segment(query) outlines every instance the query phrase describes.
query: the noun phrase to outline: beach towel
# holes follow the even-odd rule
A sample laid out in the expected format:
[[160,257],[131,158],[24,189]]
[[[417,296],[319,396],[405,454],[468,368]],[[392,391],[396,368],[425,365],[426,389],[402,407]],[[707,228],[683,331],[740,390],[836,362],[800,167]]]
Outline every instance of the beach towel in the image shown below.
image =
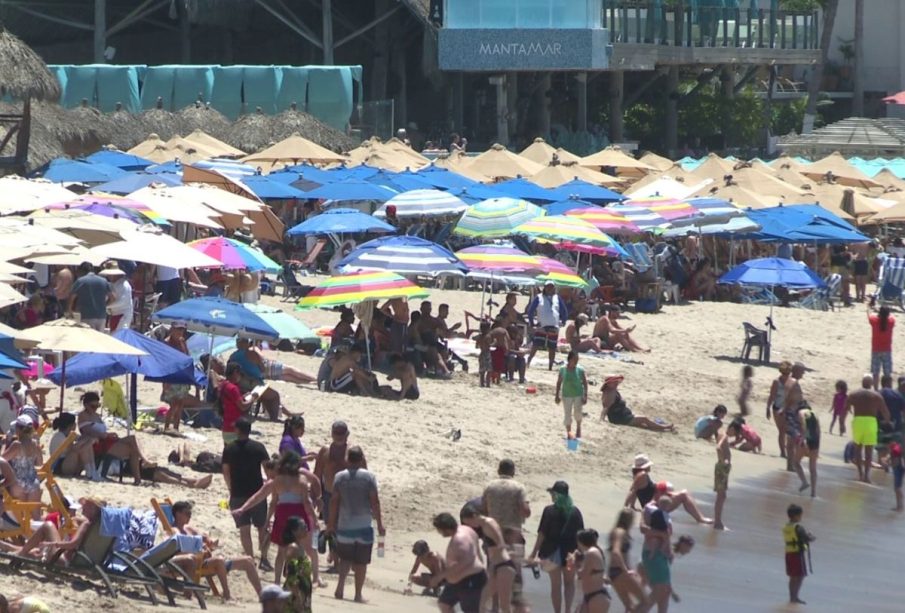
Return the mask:
[[158,519],[155,510],[145,510],[131,512],[129,527],[126,533],[118,539],[114,547],[115,551],[122,551],[147,550],[152,548],[156,539],[158,524]]
[[102,392],[103,406],[111,415],[125,419],[129,419],[129,414],[122,386],[116,381],[110,378],[102,380]]
[[101,514],[100,535],[107,537],[112,537],[123,538],[128,531],[131,523],[132,510],[128,508],[103,508]]

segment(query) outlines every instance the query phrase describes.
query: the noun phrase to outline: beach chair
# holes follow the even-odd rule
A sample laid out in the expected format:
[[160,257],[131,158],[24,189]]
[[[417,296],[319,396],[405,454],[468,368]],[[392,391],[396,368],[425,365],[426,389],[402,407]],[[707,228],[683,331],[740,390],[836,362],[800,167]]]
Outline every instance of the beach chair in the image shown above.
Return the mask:
[[798,301],[797,306],[804,308],[827,311],[828,310],[835,310],[833,302],[833,298],[838,292],[841,286],[842,276],[835,273],[830,275],[825,279],[826,287],[817,289]]
[[196,536],[175,535],[169,537],[143,553],[139,556],[129,553],[121,553],[150,577],[156,577],[161,588],[171,606],[176,606],[176,595],[188,592],[194,596],[202,610],[207,609],[205,595],[209,587],[193,582],[186,572],[171,560],[178,555],[197,552],[202,549],[201,538]]
[[[162,502],[153,497],[150,502],[152,507],[157,514],[160,525],[164,533],[169,537],[176,536],[179,534],[173,526],[174,521],[172,510],[173,503],[169,498],[165,498]],[[201,579],[205,580],[211,591],[215,596],[219,596],[218,588],[213,580],[216,575],[215,570],[203,568],[203,564],[206,558],[209,557],[209,552],[201,550],[195,554],[195,574],[191,579],[194,584],[201,584]]]
[[[473,335],[479,332],[481,323],[485,321],[492,321],[488,316],[478,316],[466,310],[464,314],[465,331],[463,333],[465,338],[471,339]],[[472,322],[474,322],[474,327],[472,327]]]
[[320,238],[316,242],[312,249],[307,252],[305,259],[300,262],[299,268],[303,270],[316,270],[317,266],[317,259],[326,246],[328,241],[324,238]]
[[884,259],[879,270],[877,288],[874,297],[879,304],[887,306],[895,306],[905,311],[905,258],[892,256]]
[[758,361],[765,363],[769,363],[770,357],[770,344],[767,330],[762,330],[747,322],[743,322],[745,334],[745,338],[741,353],[741,358],[746,361],[750,361],[750,354],[754,348],[758,348]]
[[769,288],[760,286],[745,286],[743,285],[738,287],[740,291],[739,296],[740,302],[744,304],[771,305],[769,304],[778,305],[782,302]]
[[290,263],[284,263],[278,278],[283,289],[282,296],[283,302],[292,299],[302,298],[305,286],[301,283],[297,279]]

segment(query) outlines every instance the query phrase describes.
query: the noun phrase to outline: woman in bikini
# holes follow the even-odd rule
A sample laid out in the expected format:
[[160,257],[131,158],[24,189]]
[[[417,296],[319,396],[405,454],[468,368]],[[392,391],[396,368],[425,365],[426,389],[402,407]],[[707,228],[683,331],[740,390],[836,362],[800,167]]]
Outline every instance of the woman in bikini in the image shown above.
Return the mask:
[[[609,564],[607,573],[609,580],[628,613],[643,613],[649,609],[650,605],[649,601],[643,590],[637,574],[630,566],[628,555],[631,548],[632,540],[630,533],[634,519],[634,513],[632,509],[626,508],[619,512],[616,524],[609,536]],[[638,604],[634,604],[635,599]]]
[[475,505],[468,503],[460,512],[460,521],[475,530],[482,541],[488,558],[489,589],[485,590],[482,600],[487,601],[496,596],[499,602],[499,612],[504,613],[512,613],[512,591],[517,571],[516,563],[511,559],[505,544],[500,526],[494,519],[481,515]]
[[787,361],[782,361],[779,366],[779,376],[772,383],[767,403],[766,416],[768,420],[773,419],[777,428],[779,446],[782,458],[786,458],[786,419],[783,414],[785,401],[785,385],[790,375],[792,367],[791,363]]
[[605,586],[606,576],[606,566],[603,552],[598,545],[598,532],[592,529],[578,531],[577,535],[578,551],[570,556],[570,561],[578,564],[578,577],[581,584],[583,595],[583,602],[580,609],[581,613],[608,613],[610,606],[610,596]]
[[572,350],[578,353],[583,353],[591,351],[599,353],[603,350],[600,339],[595,337],[582,337],[581,332],[581,328],[587,324],[589,320],[587,315],[583,313],[579,313],[572,322],[567,325],[565,332],[565,337],[567,342]]

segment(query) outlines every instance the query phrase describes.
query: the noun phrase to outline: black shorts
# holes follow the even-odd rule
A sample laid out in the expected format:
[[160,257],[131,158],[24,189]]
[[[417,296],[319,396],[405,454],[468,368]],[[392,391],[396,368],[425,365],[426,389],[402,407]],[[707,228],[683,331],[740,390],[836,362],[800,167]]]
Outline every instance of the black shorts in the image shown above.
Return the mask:
[[853,274],[856,276],[864,276],[868,275],[869,265],[867,260],[855,260],[853,263]]
[[[266,499],[244,513],[238,518],[233,518],[237,528],[252,525],[260,529],[266,525],[268,506]],[[234,510],[240,508],[249,498],[231,498],[229,500],[229,509]]]
[[438,599],[440,603],[453,607],[458,603],[461,607],[463,613],[479,613],[482,591],[487,582],[487,577],[486,572],[483,571],[469,576],[454,584],[447,583]]
[[177,277],[173,279],[162,281],[157,281],[154,287],[154,291],[161,294],[160,301],[169,304],[179,303],[182,299],[183,283],[182,279]]
[[370,564],[372,555],[373,543],[364,543],[360,542],[348,543],[335,542],[335,554],[343,561],[355,565],[365,565]]

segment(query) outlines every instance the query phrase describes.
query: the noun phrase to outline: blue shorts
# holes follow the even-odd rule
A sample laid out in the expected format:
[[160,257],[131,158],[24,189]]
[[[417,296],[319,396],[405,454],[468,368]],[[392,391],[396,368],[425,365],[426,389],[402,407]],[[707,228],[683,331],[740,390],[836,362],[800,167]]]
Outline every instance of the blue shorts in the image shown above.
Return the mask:
[[892,372],[892,359],[891,352],[871,352],[871,373],[878,373],[882,370],[883,375],[891,376]]
[[903,484],[903,478],[905,478],[905,467],[901,466],[896,466],[893,468],[894,482],[894,488],[898,490],[902,488]]

